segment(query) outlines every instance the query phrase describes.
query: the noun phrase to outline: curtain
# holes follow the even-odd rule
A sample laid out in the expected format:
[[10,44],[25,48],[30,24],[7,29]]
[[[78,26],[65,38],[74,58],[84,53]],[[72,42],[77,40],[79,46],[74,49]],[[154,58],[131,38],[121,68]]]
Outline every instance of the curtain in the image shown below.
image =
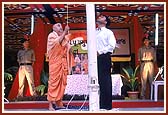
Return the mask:
[[138,16],[134,16],[133,18],[133,22],[134,26],[133,24],[134,37],[134,41],[135,55],[135,65],[138,65],[139,61],[138,63],[138,50],[142,45],[142,40],[144,36],[143,28],[142,27],[140,23],[139,24]]
[[34,32],[30,37],[30,44],[32,49],[34,49],[35,53],[36,59],[33,69],[34,67],[34,78],[35,86],[41,85],[40,84],[40,77],[41,71],[43,68],[45,55],[47,47],[47,37],[49,33],[50,32],[52,27],[51,26],[53,25],[45,24],[44,24],[42,20],[39,18],[38,17],[37,21],[34,31]]

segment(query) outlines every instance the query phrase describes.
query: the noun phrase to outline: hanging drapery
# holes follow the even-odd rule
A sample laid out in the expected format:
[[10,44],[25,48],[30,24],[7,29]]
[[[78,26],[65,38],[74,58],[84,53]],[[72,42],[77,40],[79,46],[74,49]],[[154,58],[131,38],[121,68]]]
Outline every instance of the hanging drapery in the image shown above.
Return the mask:
[[41,19],[37,19],[36,28],[35,26],[34,32],[30,38],[31,39],[30,42],[31,48],[34,49],[35,54],[36,58],[36,59],[33,69],[34,67],[34,78],[35,86],[41,85],[40,84],[40,77],[41,71],[43,68],[44,60],[46,59],[44,59],[46,51],[47,43],[47,37],[52,28],[51,25],[45,24],[43,23]]
[[133,21],[134,26],[133,24],[134,36],[134,42],[135,56],[135,63],[137,66],[138,62],[138,50],[142,45],[142,40],[144,36],[143,29],[141,25],[138,20],[138,16],[134,16],[132,21]]

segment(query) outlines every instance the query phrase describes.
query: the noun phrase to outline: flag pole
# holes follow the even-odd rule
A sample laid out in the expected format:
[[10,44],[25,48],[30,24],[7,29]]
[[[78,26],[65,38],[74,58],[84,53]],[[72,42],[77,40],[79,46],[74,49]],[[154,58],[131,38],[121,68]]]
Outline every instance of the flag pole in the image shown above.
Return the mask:
[[96,30],[95,19],[95,5],[90,3],[89,3],[87,4],[86,5],[86,9],[87,25],[87,42],[88,46],[87,44],[88,54],[88,71],[89,81],[88,85],[89,93],[89,111],[98,111],[99,109],[99,87],[98,80],[97,63],[97,55],[96,40],[95,35],[96,37],[95,33],[96,35],[95,30]]

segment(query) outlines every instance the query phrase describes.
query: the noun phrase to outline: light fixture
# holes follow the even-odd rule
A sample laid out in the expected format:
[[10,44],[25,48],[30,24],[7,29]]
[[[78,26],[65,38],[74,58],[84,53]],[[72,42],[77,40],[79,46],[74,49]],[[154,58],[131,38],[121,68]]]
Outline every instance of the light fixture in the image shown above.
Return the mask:
[[155,46],[159,45],[158,44],[158,30],[159,22],[158,24],[159,20],[159,14],[157,12],[155,15]]
[[32,13],[31,20],[31,31],[30,35],[32,35],[34,30],[34,15]]

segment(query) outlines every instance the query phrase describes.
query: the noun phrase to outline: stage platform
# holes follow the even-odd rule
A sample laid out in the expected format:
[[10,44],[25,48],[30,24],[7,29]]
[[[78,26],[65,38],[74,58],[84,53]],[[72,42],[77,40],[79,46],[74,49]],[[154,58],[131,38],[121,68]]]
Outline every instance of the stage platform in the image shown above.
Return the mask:
[[[157,110],[160,111],[164,111],[164,101],[162,100],[157,101],[157,102],[150,100],[114,100],[112,103],[113,110],[117,110],[122,111],[120,110],[135,111],[139,111],[137,110],[144,111],[142,110],[146,111],[149,110],[153,111]],[[36,111],[49,111],[48,108],[48,102],[46,101],[19,101],[17,102],[8,102],[10,103],[5,102],[4,105],[4,111]],[[66,109],[66,111],[75,111],[81,109],[79,110],[89,111],[89,103],[87,100],[86,102],[82,101],[73,101],[69,103],[69,101],[64,101],[64,104],[69,106],[67,107],[71,109]]]

